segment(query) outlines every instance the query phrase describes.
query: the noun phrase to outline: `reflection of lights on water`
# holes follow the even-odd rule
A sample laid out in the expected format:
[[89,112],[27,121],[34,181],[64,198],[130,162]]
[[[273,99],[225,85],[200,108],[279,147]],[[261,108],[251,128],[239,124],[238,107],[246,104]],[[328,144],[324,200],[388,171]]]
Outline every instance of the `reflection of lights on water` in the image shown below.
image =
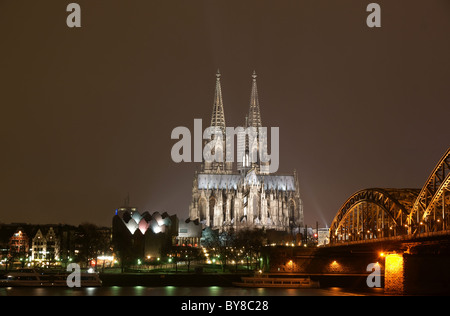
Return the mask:
[[86,287],[85,290],[87,295],[95,295],[96,289],[95,287]]
[[170,295],[168,296],[174,295],[174,294],[176,287],[174,286],[167,286],[166,285],[165,290],[166,295]]
[[211,295],[219,295],[220,293],[221,288],[217,286],[210,286],[209,289],[211,293]]
[[[110,287],[98,287],[64,288],[59,287],[51,288],[20,288],[8,287],[0,288],[0,294],[6,290],[11,292],[6,294],[16,295],[19,293],[22,295],[34,295],[32,296],[46,295],[95,296],[99,295],[117,296],[121,295],[132,296],[146,295],[187,296],[193,295],[210,296],[299,296],[322,295],[336,295],[340,296],[355,295],[360,295],[365,293],[356,292],[343,288],[336,287],[317,289],[259,288],[244,288],[215,286],[203,287],[184,287],[170,286],[158,287],[136,286],[130,287],[112,286]],[[371,291],[364,294],[372,293],[378,295],[383,295],[384,288],[372,288]]]
[[112,293],[110,294],[115,295],[120,295],[120,290],[122,289],[118,286],[113,286],[111,287]]
[[134,295],[143,295],[144,290],[145,292],[145,287],[143,286],[135,286],[134,288],[136,292],[135,292],[136,294]]

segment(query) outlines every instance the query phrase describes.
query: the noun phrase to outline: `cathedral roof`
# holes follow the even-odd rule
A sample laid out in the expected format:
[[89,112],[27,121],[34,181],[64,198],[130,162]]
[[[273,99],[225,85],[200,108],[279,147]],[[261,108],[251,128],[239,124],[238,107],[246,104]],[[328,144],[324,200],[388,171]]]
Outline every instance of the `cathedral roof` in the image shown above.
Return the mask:
[[[198,189],[236,189],[240,183],[243,184],[244,178],[239,174],[220,174],[202,173],[198,173]],[[253,174],[252,183],[254,183],[256,179],[260,184],[264,184],[264,188],[265,190],[294,191],[296,190],[295,184],[296,184],[294,175],[269,175]]]

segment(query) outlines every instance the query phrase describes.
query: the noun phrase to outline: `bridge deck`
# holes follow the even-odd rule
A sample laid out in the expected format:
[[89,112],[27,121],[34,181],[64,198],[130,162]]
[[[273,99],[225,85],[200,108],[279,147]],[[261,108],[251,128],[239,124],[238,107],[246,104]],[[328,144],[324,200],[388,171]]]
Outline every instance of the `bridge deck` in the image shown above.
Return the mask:
[[437,238],[448,237],[450,241],[450,230],[443,230],[443,231],[419,233],[408,235],[404,235],[388,237],[368,239],[364,240],[350,241],[340,241],[326,245],[325,247],[337,247],[342,246],[357,245],[373,243],[388,242],[410,242],[419,241],[425,239],[435,239]]

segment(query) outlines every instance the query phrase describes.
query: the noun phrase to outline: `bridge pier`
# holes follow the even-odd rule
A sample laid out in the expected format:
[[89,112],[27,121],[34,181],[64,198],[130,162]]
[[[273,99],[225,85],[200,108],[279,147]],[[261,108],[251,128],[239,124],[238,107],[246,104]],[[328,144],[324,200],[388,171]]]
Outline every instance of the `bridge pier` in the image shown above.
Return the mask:
[[435,294],[450,294],[450,274],[449,270],[450,262],[450,256],[447,254],[438,255],[429,253],[425,254],[412,254],[405,253],[401,254],[386,255],[385,268],[385,294],[424,294],[428,295]]
[[403,254],[393,253],[385,255],[385,267],[384,271],[385,279],[385,285],[384,289],[386,294],[405,294],[405,278],[404,271],[405,271]]

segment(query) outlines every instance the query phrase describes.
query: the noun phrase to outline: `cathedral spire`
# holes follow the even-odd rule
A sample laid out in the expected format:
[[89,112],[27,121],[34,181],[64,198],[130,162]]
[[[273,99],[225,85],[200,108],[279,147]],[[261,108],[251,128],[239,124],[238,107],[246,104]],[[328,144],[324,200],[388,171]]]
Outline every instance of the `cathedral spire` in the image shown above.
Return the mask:
[[[222,94],[221,83],[220,79],[221,75],[219,70],[217,70],[216,77],[216,84],[215,91],[213,108],[210,127],[213,127],[211,138],[211,140],[215,139],[215,144],[212,153],[215,157],[214,161],[210,162],[204,162],[203,169],[208,172],[216,173],[220,173],[221,171],[230,172],[232,171],[232,162],[226,161],[226,153],[229,149],[225,146],[230,146],[225,142],[226,136],[226,127]],[[218,128],[221,132],[221,136],[217,136],[220,135]]]
[[216,84],[214,100],[211,122],[211,127],[219,127],[221,128],[223,133],[225,132],[225,126],[226,128],[225,120],[223,104],[222,93],[220,79],[221,75],[219,70],[218,68],[216,75]]
[[250,104],[248,120],[248,126],[251,127],[262,127],[261,117],[260,112],[258,96],[257,85],[256,80],[257,76],[255,71],[253,71],[252,78],[252,87],[251,91]]

